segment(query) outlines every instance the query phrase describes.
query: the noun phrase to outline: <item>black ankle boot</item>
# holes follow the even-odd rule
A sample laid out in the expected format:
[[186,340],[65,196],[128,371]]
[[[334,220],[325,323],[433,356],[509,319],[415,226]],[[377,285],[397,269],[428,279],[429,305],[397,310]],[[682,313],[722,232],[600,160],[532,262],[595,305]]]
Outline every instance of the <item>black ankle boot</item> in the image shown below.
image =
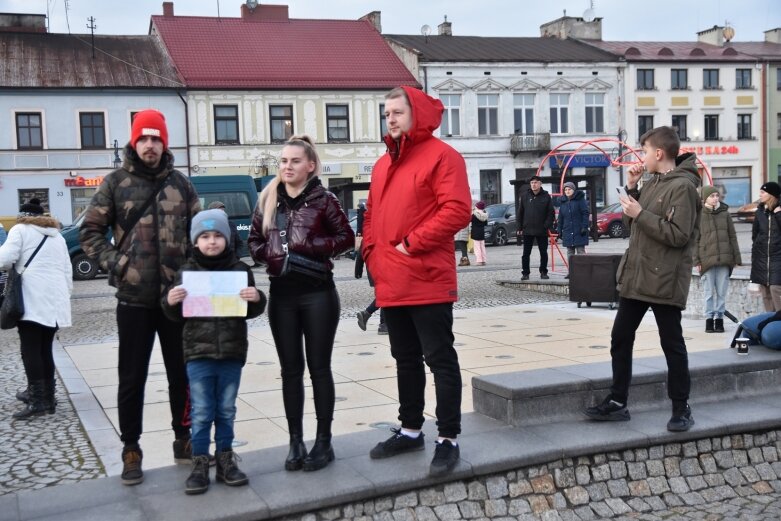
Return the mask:
[[711,333],[715,332],[714,327],[714,319],[709,317],[706,321],[705,332]]
[[714,320],[714,332],[721,333],[721,332],[725,332],[724,327],[723,320],[722,318],[718,318]]
[[291,434],[290,439],[290,449],[285,464],[285,469],[289,471],[295,471],[303,469],[305,459],[307,456],[307,450],[303,440],[303,436],[300,434]]
[[16,393],[16,399],[24,403],[28,403],[30,398],[29,384],[28,386],[21,390]]
[[13,419],[17,420],[22,419],[28,419],[35,416],[39,416],[45,414],[48,408],[47,404],[45,403],[44,392],[45,385],[44,380],[36,380],[30,382],[28,386],[29,394],[29,400],[24,409],[13,414]]
[[56,404],[55,392],[56,388],[56,380],[53,378],[49,380],[44,380],[44,387],[43,398],[46,409],[49,414],[55,414]]
[[303,468],[304,471],[315,471],[323,468],[333,461],[335,456],[331,443],[331,434],[318,434],[314,445],[304,461]]

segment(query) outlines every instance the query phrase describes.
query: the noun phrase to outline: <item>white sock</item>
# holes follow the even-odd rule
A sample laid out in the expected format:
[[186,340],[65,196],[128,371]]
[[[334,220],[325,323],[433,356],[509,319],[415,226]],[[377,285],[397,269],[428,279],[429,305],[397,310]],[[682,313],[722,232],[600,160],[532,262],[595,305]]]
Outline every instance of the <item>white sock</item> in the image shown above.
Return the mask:
[[417,439],[422,431],[414,431],[403,428],[401,430],[401,434],[402,434],[409,437],[413,439]]
[[457,441],[454,439],[447,438],[439,436],[436,442],[437,443],[441,444],[444,440],[449,440],[454,447],[458,445]]

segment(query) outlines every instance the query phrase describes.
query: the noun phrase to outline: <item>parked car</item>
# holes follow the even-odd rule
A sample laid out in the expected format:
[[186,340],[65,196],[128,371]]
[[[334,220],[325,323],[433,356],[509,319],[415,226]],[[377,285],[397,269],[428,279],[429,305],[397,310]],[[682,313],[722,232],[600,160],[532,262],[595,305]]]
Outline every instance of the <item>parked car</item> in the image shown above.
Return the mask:
[[508,244],[512,240],[517,240],[516,234],[517,226],[514,203],[501,203],[487,206],[485,210],[488,215],[488,221],[485,228],[485,242],[492,245],[501,246]]
[[745,222],[753,222],[755,217],[755,213],[757,209],[759,203],[759,199],[739,207],[736,214],[738,220]]
[[623,212],[620,203],[614,203],[601,209],[597,216],[597,227],[599,236],[607,235],[613,238],[619,238],[624,237],[625,229],[623,222]]

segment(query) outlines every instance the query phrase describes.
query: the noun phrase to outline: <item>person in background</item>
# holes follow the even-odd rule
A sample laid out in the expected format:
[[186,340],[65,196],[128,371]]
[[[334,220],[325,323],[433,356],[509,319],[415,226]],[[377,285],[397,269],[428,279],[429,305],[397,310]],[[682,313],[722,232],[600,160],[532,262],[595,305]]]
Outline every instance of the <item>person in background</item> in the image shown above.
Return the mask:
[[461,257],[458,266],[470,266],[470,261],[468,255],[468,242],[470,234],[470,228],[468,224],[467,226],[458,231],[454,236],[455,247],[457,251],[460,251]]
[[486,265],[485,232],[485,227],[488,219],[488,215],[485,211],[486,204],[482,200],[475,204],[472,214],[470,226],[470,237],[472,238],[474,246],[473,246],[476,259],[476,265],[481,266]]
[[518,236],[518,242],[523,244],[522,263],[522,280],[528,280],[530,273],[530,258],[533,247],[536,241],[540,256],[539,270],[541,279],[549,279],[547,267],[548,259],[547,249],[548,245],[548,233],[552,229],[555,214],[551,197],[549,193],[543,189],[540,177],[534,176],[529,179],[529,189],[521,196],[516,219],[518,226],[517,232]]
[[[348,220],[335,195],[325,189],[320,182],[321,162],[311,139],[307,136],[293,136],[283,145],[277,175],[261,193],[253,218],[248,243],[251,255],[256,261],[266,264],[270,280],[268,318],[281,366],[283,400],[290,438],[290,448],[285,464],[285,470],[315,471],[328,465],[336,457],[330,440],[336,394],[330,362],[340,315],[340,301],[333,279],[333,264],[330,259],[354,247],[354,235]],[[317,424],[315,444],[308,454],[303,440],[304,388],[303,380],[305,361],[311,378]],[[322,265],[326,272],[324,279],[314,278],[284,269],[289,260],[287,251],[294,252]]]
[[431,134],[440,125],[444,108],[442,102],[411,86],[392,89],[385,97],[385,111],[388,133],[384,138],[388,151],[374,164],[364,226],[364,258],[375,279],[377,304],[385,310],[392,356],[396,360],[401,428],[392,430],[393,435],[370,450],[370,458],[379,459],[425,448],[422,430],[424,420],[426,365],[434,375],[438,437],[429,470],[430,475],[440,476],[450,472],[461,458],[457,437],[461,430],[461,375],[453,334],[453,304],[457,299],[457,275],[453,255],[453,235],[469,224],[471,213],[471,198],[464,159],[455,149]]
[[[247,319],[259,316],[265,308],[266,298],[255,286],[254,276],[249,266],[237,259],[227,244],[232,231],[226,213],[219,208],[200,212],[193,218],[190,237],[194,247],[192,257],[179,271],[172,286],[161,298],[162,309],[171,320],[184,323],[184,341],[183,348],[190,388],[192,428],[192,471],[185,484],[185,494],[192,495],[207,492],[209,485],[209,449],[211,428],[214,423],[216,454],[216,480],[231,486],[247,485],[249,479],[238,467],[233,449],[236,402],[242,369],[246,362],[248,346]],[[247,302],[246,316],[184,317],[182,304],[188,293],[182,282],[184,271],[196,271],[245,272],[248,285],[239,291],[238,297]]]
[[[33,198],[20,207],[17,224],[12,227],[5,242],[0,248],[0,268],[4,270],[14,269],[23,275],[22,292],[25,312],[17,324],[21,347],[22,359],[28,384],[26,390],[16,394],[18,399],[26,403],[23,409],[13,414],[14,420],[25,420],[48,413],[55,413],[55,367],[52,350],[55,333],[59,328],[71,326],[72,269],[67,246],[60,232],[60,224],[55,218],[44,214],[44,209],[37,198]],[[24,264],[34,255],[30,263],[25,269]]]
[[[231,233],[228,242],[229,248],[235,253],[237,257],[240,257],[242,249],[243,243],[238,233],[236,224],[229,219],[229,224]],[[220,201],[213,201],[208,205],[208,209],[218,209],[223,211],[227,215],[226,205]]]
[[584,192],[576,189],[575,184],[567,181],[563,186],[564,193],[560,199],[561,203],[558,218],[557,232],[563,244],[567,249],[568,265],[572,256],[578,254],[585,254],[585,248],[589,242],[589,211]]
[[[182,464],[191,464],[190,427],[187,378],[182,350],[182,324],[169,320],[162,311],[160,298],[190,254],[189,230],[192,217],[201,210],[198,196],[188,177],[174,168],[174,158],[169,149],[167,124],[162,113],[151,109],[138,112],[133,120],[130,142],[125,146],[123,165],[106,176],[91,200],[80,229],[80,243],[85,253],[96,260],[109,275],[109,284],[117,288],[118,370],[119,381],[117,403],[123,465],[121,478],[124,485],[135,485],[143,482],[142,453],[139,443],[143,428],[144,393],[152,350],[158,335],[168,382],[168,396],[174,434],[173,451],[174,462]],[[106,237],[109,229],[114,234],[111,242]]]
[[734,267],[741,264],[741,257],[735,229],[727,204],[720,202],[719,190],[713,186],[703,186],[701,190],[703,205],[700,220],[699,236],[694,252],[694,264],[701,275],[701,282],[704,293],[704,303],[706,319],[705,331],[711,333],[724,332],[723,318],[726,307],[726,301],[731,273]]
[[752,248],[750,281],[759,285],[764,305],[766,311],[781,311],[781,207],[778,202],[781,197],[781,187],[778,183],[771,181],[760,186],[759,198],[760,202],[755,213],[755,217],[752,228]]
[[5,242],[7,238],[7,233],[3,224],[1,222],[0,224],[0,246],[2,246]]

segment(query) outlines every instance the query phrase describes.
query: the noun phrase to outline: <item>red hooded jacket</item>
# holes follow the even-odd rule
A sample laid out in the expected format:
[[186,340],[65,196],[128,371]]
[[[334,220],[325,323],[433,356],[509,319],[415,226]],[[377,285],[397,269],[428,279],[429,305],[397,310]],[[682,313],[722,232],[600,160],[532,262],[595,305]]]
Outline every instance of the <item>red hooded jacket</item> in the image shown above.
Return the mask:
[[[443,106],[441,102],[414,88],[404,87],[412,109],[412,127],[397,144],[389,135],[384,136],[389,151],[377,161],[372,172],[372,179],[363,226],[363,256],[375,282],[377,305],[381,307],[420,305],[453,302],[457,300],[457,283],[453,236],[459,230],[467,226],[471,217],[471,198],[464,159],[456,150],[431,134],[440,125]],[[403,240],[409,256],[400,252],[395,248]]]

